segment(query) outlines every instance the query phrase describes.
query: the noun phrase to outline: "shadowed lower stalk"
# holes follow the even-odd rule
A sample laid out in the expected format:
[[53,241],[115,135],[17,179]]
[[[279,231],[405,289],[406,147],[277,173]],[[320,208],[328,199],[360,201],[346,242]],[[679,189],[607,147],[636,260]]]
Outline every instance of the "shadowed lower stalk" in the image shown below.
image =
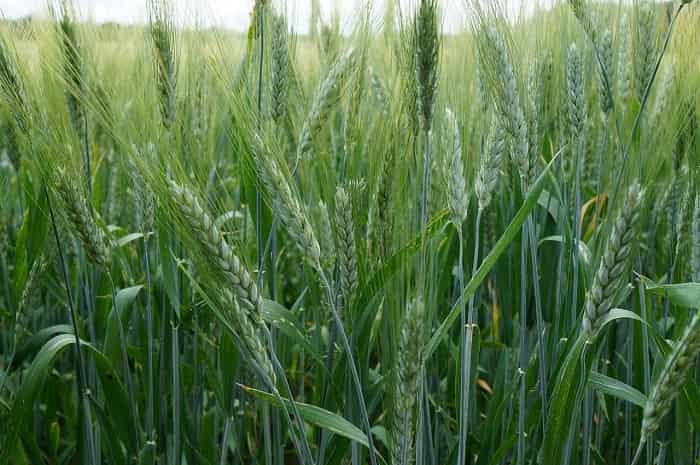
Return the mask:
[[521,232],[521,248],[520,252],[521,268],[520,272],[521,276],[520,283],[520,313],[518,317],[520,322],[519,337],[519,359],[518,366],[519,385],[518,420],[518,446],[517,461],[518,465],[525,465],[525,427],[526,405],[526,375],[527,365],[526,334],[527,300],[527,242],[526,233],[523,229]]
[[73,299],[67,265],[64,258],[63,249],[59,236],[53,208],[47,188],[43,188],[49,212],[53,234],[55,240],[64,282],[71,321],[72,328],[75,336],[75,342],[76,362],[78,374],[77,381],[82,403],[83,419],[83,426],[86,440],[89,464],[94,465],[96,462],[96,452],[94,449],[94,435],[93,431],[89,398],[84,360],[81,345],[77,313],[73,303]]
[[361,415],[367,435],[370,460],[372,465],[378,465],[374,444],[372,437],[372,432],[363,391],[354,356],[341,319],[338,313],[336,306],[337,301],[334,296],[334,292],[323,270],[319,268],[318,273],[324,288],[325,288],[333,319],[338,331],[339,336],[348,360],[349,367],[355,388]]
[[[470,295],[466,321],[462,325],[462,329],[464,341],[464,347],[462,355],[462,398],[460,406],[460,438],[458,460],[458,464],[464,464],[467,457],[466,444],[469,426],[469,410],[471,403],[472,356],[473,338],[474,329],[477,324],[475,308],[475,297],[476,291]],[[480,228],[483,210],[478,208],[475,227],[474,251],[471,276],[474,276],[478,267],[479,259]],[[460,252],[459,272],[460,278],[460,289],[464,289],[463,256],[463,235],[461,229],[459,232]],[[462,292],[460,293],[461,305],[464,305]]]
[[[120,342],[120,347],[122,362],[122,368],[124,372],[125,382],[127,389],[127,393],[129,397],[129,408],[132,421],[137,422],[138,417],[137,412],[132,379],[129,367],[126,336],[121,318],[121,313],[118,308],[116,298],[116,294],[115,285],[110,273],[105,270],[109,277],[112,297],[112,309],[116,318]],[[132,439],[136,445],[139,443],[138,432],[138,425],[134,425],[133,430],[135,435]]]
[[147,397],[146,420],[146,437],[153,440],[155,435],[154,422],[154,357],[154,321],[151,294],[152,287],[150,265],[150,254],[149,239],[147,235],[144,239],[144,249],[143,254],[146,279],[146,321],[147,343]]

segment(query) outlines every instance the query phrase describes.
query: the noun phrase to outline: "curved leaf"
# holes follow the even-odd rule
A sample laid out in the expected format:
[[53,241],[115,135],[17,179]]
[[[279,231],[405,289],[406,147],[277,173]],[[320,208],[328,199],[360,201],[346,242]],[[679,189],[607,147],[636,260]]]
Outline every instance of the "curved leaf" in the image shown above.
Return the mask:
[[[318,427],[322,428],[368,447],[368,440],[364,432],[341,416],[316,406],[299,402],[295,402],[301,416],[306,421]],[[272,394],[249,387],[250,386],[239,385],[243,390],[257,398],[265,401],[276,407],[281,407],[278,400]],[[283,398],[284,403],[291,407],[291,403],[288,399]]]
[[651,294],[663,297],[668,297],[674,305],[686,308],[691,308],[695,309],[700,308],[700,283],[689,282],[674,284],[658,284],[646,277],[638,275],[643,282],[647,292]]
[[[13,426],[16,434],[23,430],[26,422],[32,418],[32,411],[58,356],[67,348],[72,346],[77,342],[74,334],[62,334],[54,337],[45,343],[32,362],[24,377],[12,407],[12,414],[16,421]],[[136,436],[134,429],[134,423],[128,414],[129,406],[127,394],[108,358],[91,344],[81,340],[81,347],[91,354],[100,377],[106,398],[109,399],[111,416],[120,438],[130,451],[135,453],[135,446],[130,439]]]
[[603,393],[631,403],[640,407],[644,408],[647,399],[645,395],[633,387],[623,382],[594,371],[590,375],[589,382],[591,387]]
[[[117,317],[114,313],[113,306],[108,317],[106,333],[104,345],[104,352],[112,361],[117,367],[122,362],[120,350],[120,344],[119,327],[117,323]],[[122,325],[125,329],[130,318],[132,306],[143,286],[139,285],[119,290],[116,295],[115,302]]]

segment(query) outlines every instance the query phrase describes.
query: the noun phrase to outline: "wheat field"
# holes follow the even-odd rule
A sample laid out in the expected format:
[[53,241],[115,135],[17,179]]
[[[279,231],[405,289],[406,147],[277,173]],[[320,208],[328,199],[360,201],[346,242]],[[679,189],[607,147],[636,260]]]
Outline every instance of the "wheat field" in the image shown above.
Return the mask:
[[383,12],[367,2],[346,31],[337,15],[324,23],[315,7],[310,35],[290,28],[283,3],[256,0],[248,33],[179,27],[168,0],[148,0],[148,25],[126,26],[79,21],[70,0],[57,5],[47,20],[0,22],[0,464],[503,465],[700,464],[700,206],[700,3],[686,0],[661,3],[572,0],[514,19],[497,2],[464,0],[467,21],[458,33],[443,33],[445,12],[435,0],[414,0],[408,9],[390,1]]

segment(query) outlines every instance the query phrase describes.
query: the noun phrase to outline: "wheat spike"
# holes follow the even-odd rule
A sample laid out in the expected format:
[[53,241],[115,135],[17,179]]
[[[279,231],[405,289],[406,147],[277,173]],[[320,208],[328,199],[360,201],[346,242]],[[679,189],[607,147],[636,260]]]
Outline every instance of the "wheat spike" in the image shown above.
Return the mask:
[[328,73],[320,85],[314,96],[309,114],[304,122],[301,133],[299,137],[297,151],[297,162],[310,153],[313,140],[318,134],[329,115],[331,110],[340,97],[341,91],[346,73],[354,60],[354,55],[351,49],[338,58],[331,67]]
[[644,408],[640,442],[644,443],[659,427],[663,419],[671,409],[674,400],[681,390],[696,357],[700,351],[700,313],[696,312],[691,319],[682,336],[665,362],[664,367],[652,388]]
[[584,313],[582,330],[589,339],[596,335],[605,316],[609,312],[620,289],[624,283],[631,253],[634,246],[638,239],[637,226],[640,214],[639,209],[643,195],[639,184],[633,184],[628,191],[625,201],[615,220],[611,234],[606,244],[605,250],[584,305]]
[[171,180],[169,186],[175,205],[195,234],[195,238],[199,240],[202,248],[215,271],[226,279],[227,288],[231,289],[237,300],[248,313],[252,321],[259,325],[262,321],[262,297],[254,280],[240,258],[235,254],[223,235],[209,215],[205,212],[197,198],[192,191]]
[[338,248],[338,262],[341,286],[341,291],[346,303],[350,303],[358,287],[358,276],[357,253],[355,238],[354,225],[352,213],[352,200],[350,195],[343,187],[339,186],[336,191],[335,198],[335,219],[336,233]]
[[506,146],[506,136],[502,126],[496,121],[491,126],[484,155],[481,157],[480,164],[474,183],[479,210],[483,211],[488,207],[492,200],[493,194],[498,182],[499,172]]
[[700,194],[697,194],[695,198],[693,213],[691,223],[691,272],[693,281],[700,283]]
[[101,226],[96,221],[97,214],[89,203],[85,196],[80,192],[74,179],[70,177],[64,169],[59,169],[56,178],[56,189],[63,203],[64,208],[70,222],[73,226],[84,248],[89,259],[104,270],[108,271],[111,264],[111,243]]
[[418,112],[421,125],[428,132],[432,126],[437,89],[439,58],[441,44],[438,23],[438,17],[437,4],[435,0],[421,0],[415,19],[413,41],[415,57]]
[[399,338],[397,370],[397,382],[394,401],[394,421],[392,435],[392,464],[411,465],[414,461],[414,442],[416,411],[422,365],[424,305],[420,299],[414,299],[408,305],[401,322]]
[[262,148],[262,144],[259,140],[258,145],[259,152],[257,155],[258,167],[261,179],[271,199],[274,210],[278,215],[287,232],[292,238],[310,264],[317,270],[321,270],[320,261],[320,246],[317,240],[312,226],[298,198],[294,195],[286,178],[275,159]]

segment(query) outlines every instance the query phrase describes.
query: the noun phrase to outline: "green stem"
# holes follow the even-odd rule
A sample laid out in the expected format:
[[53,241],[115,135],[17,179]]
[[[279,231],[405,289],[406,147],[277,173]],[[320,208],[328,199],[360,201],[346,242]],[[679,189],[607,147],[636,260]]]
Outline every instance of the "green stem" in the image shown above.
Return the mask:
[[357,369],[354,356],[342,322],[337,311],[334,295],[333,291],[327,278],[322,269],[318,269],[319,276],[326,291],[329,302],[331,302],[331,312],[342,344],[345,352],[348,359],[348,363],[355,388],[362,418],[365,428],[367,436],[370,461],[372,465],[378,465],[372,434],[371,425],[370,423],[361,383]]
[[73,299],[68,271],[63,252],[62,244],[59,238],[54,212],[51,202],[47,187],[44,187],[44,192],[49,212],[54,237],[57,247],[64,283],[69,310],[71,322],[75,338],[76,362],[78,374],[77,382],[83,406],[85,435],[87,443],[87,448],[89,464],[94,465],[96,462],[96,452],[94,448],[94,440],[86,375],[78,322],[78,316],[73,303]]

